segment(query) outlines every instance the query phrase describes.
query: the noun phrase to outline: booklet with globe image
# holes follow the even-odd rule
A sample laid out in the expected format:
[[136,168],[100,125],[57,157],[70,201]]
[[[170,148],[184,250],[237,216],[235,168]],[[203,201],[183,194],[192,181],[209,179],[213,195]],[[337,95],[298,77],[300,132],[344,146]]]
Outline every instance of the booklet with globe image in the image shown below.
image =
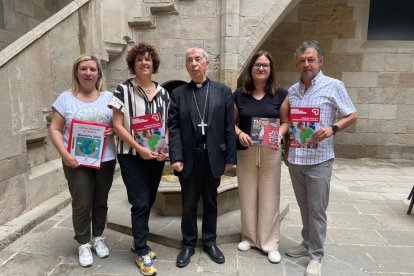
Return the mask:
[[73,119],[71,125],[68,144],[68,150],[76,159],[81,166],[85,166],[99,169],[101,164],[102,158],[105,142],[105,130],[110,126],[103,124],[89,122]]
[[131,118],[131,124],[134,131],[134,136],[137,142],[142,146],[159,153],[168,153],[168,146],[166,142],[165,132],[162,126],[162,119],[160,113],[148,114]]

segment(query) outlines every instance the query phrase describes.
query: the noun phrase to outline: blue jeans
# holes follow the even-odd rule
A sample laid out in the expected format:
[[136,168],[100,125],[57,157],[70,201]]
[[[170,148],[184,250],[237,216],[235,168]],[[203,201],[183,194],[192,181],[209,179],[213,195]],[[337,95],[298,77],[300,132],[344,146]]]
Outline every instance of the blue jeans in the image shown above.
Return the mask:
[[127,192],[129,203],[132,205],[131,210],[131,216],[132,232],[137,253],[140,257],[146,255],[152,250],[147,244],[149,229],[148,224],[151,208],[155,200],[164,167],[165,161],[147,160],[142,159],[141,157],[127,154],[118,154],[118,161],[120,165],[121,173]]

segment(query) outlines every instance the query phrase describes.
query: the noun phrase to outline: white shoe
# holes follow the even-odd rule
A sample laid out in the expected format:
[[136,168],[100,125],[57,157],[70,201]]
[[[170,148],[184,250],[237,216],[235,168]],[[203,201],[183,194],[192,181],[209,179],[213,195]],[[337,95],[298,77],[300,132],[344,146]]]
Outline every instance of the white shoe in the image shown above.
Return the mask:
[[279,251],[273,251],[268,253],[268,260],[272,263],[280,263],[281,259],[281,255],[280,255]]
[[108,248],[104,242],[104,238],[102,237],[94,237],[92,240],[92,249],[96,252],[97,256],[101,258],[105,258],[109,256],[109,250]]
[[237,246],[238,250],[243,251],[248,251],[251,247],[250,243],[248,241],[244,240],[240,242],[239,242]]
[[303,244],[298,244],[300,245],[287,249],[285,253],[289,256],[292,257],[298,258],[304,256],[308,256],[308,252],[307,248],[304,247]]
[[91,245],[88,243],[80,245],[78,250],[79,252],[79,262],[82,267],[88,267],[93,265],[93,258],[91,250]]
[[305,276],[320,276],[321,274],[321,270],[322,264],[319,262],[315,260],[310,260],[310,262],[308,264],[305,274]]

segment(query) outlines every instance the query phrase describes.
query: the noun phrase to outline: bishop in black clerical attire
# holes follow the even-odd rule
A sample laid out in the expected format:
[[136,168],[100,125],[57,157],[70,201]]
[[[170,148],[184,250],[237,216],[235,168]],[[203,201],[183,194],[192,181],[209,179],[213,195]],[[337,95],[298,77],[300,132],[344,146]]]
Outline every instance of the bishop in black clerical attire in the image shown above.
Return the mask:
[[176,266],[181,267],[187,266],[194,251],[198,237],[197,224],[197,203],[201,195],[203,203],[203,214],[202,231],[203,249],[214,262],[224,263],[225,257],[216,244],[217,212],[217,189],[220,184],[220,178],[224,171],[229,169],[236,164],[236,148],[233,115],[233,98],[230,88],[222,84],[209,80],[206,75],[209,63],[207,53],[202,48],[191,48],[186,51],[186,67],[192,81],[183,85],[172,91],[169,113],[169,150],[171,165],[180,182],[182,194],[182,219],[181,226],[183,241],[183,247],[177,257]]

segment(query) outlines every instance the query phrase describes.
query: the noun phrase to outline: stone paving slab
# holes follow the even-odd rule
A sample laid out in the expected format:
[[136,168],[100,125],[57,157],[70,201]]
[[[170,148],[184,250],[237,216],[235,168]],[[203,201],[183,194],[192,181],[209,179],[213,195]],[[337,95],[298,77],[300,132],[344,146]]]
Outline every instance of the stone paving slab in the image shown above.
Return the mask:
[[[358,276],[362,275],[377,276],[414,276],[414,214],[406,215],[409,202],[406,198],[412,186],[411,182],[404,185],[400,181],[401,176],[414,177],[414,161],[360,159],[356,160],[340,159],[335,161],[331,190],[330,204],[328,208],[328,229],[322,271],[323,276]],[[77,244],[73,237],[73,231],[71,223],[71,208],[68,206],[39,224],[34,228],[0,251],[0,275],[118,275],[135,275],[139,273],[133,261],[134,257],[129,248],[132,240],[130,235],[107,229],[104,234],[111,255],[105,259],[94,258],[94,265],[89,268],[82,268],[78,265],[77,254]],[[282,258],[281,264],[272,264],[267,260],[267,256],[258,250],[252,249],[246,252],[238,252],[234,242],[219,245],[226,257],[226,263],[221,265],[214,264],[200,248],[196,248],[196,254],[192,257],[191,262],[186,268],[180,269],[175,266],[175,259],[179,251],[175,248],[152,242],[148,242],[158,255],[155,262],[159,275],[175,276],[182,275],[230,275],[234,276],[267,275],[279,275],[288,276],[303,275],[308,261],[308,257],[292,258],[285,255],[286,249],[300,242],[301,218],[285,166],[282,168],[282,193],[289,205],[289,211],[282,221],[281,230],[280,251]],[[370,182],[368,176],[377,174],[386,169],[395,179],[395,189],[388,189],[393,182],[388,179],[372,181],[378,186],[377,194],[382,198],[357,196],[354,194],[365,193],[363,186]],[[112,192],[124,193],[122,181],[118,177],[114,183]],[[357,174],[368,180],[363,181],[340,180],[336,175],[349,180],[352,174]],[[129,212],[118,214],[129,220]],[[238,217],[234,214],[230,224],[235,224]],[[118,208],[112,201],[109,208]],[[350,190],[349,186],[362,188]],[[169,225],[167,220],[159,223]],[[398,193],[405,196],[397,199]],[[172,220],[172,224],[179,220]]]
[[55,214],[69,204],[71,201],[70,195],[68,191],[63,191],[54,197],[44,202],[38,206],[14,219],[0,226],[0,250],[8,245],[46,219]]

